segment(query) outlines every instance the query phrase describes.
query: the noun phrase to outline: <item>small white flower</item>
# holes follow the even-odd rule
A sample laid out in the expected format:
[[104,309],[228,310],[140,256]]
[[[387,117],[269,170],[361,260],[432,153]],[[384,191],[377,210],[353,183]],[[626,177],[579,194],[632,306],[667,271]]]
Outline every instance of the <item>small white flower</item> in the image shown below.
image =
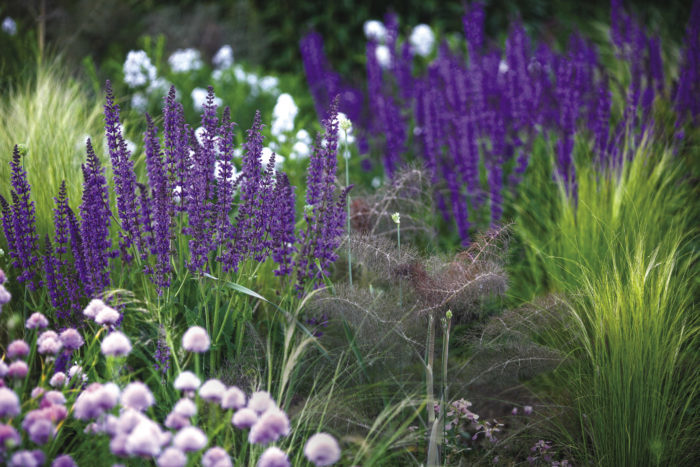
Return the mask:
[[147,93],[150,94],[156,93],[160,94],[164,94],[169,91],[170,85],[164,78],[159,77],[150,82],[147,88]]
[[279,84],[279,78],[272,76],[266,76],[259,80],[259,85],[262,91],[269,94],[271,93],[275,93]]
[[352,123],[344,113],[340,112],[338,112],[338,117],[339,128],[344,131],[348,133],[351,133],[353,128]]
[[184,371],[179,374],[174,383],[175,389],[182,391],[194,391],[198,389],[201,383],[200,379],[193,373],[189,371]]
[[217,52],[214,57],[212,61],[215,67],[219,70],[229,68],[233,65],[234,59],[233,48],[229,45],[223,45]]
[[378,177],[374,177],[371,182],[372,187],[376,189],[376,188],[380,187],[382,182],[380,177],[376,176]]
[[415,26],[410,36],[409,41],[412,47],[414,53],[424,57],[429,55],[433,49],[435,41],[435,36],[429,25],[424,24],[420,24]]
[[501,60],[499,63],[499,65],[498,70],[499,74],[504,74],[508,72],[510,68],[505,60]]
[[306,143],[301,141],[297,141],[292,147],[292,151],[289,156],[291,160],[304,159],[309,157],[311,153],[311,149]]
[[203,65],[200,52],[198,50],[192,48],[178,49],[167,59],[172,71],[177,73],[194,71],[200,69]]
[[271,130],[272,135],[277,137],[286,132],[290,132],[294,130],[294,122],[299,110],[294,101],[291,95],[287,93],[283,93],[278,98],[273,111]]
[[173,190],[172,197],[174,202],[177,204],[181,204],[182,187],[178,185],[173,188]]
[[391,62],[391,54],[389,48],[385,45],[378,45],[375,50],[375,56],[377,61],[381,68],[386,69],[390,68]]
[[17,32],[17,26],[15,21],[10,17],[7,17],[3,20],[2,25],[2,30],[9,35],[14,36]]
[[127,57],[123,66],[124,80],[127,85],[132,88],[142,86],[156,79],[156,69],[151,62],[145,51],[141,50],[134,51],[133,50],[128,52]]
[[398,212],[396,212],[391,215],[391,217],[393,222],[398,225],[400,224],[400,213]]
[[234,76],[237,82],[243,82],[247,81],[247,74],[243,68],[239,65],[234,65],[233,69]]
[[310,135],[307,130],[303,129],[300,129],[296,134],[296,140],[304,143],[308,145],[312,144],[312,140]]
[[132,141],[128,139],[125,139],[125,141],[126,147],[128,152],[133,154],[136,150],[137,148],[136,144]]
[[367,39],[374,40],[378,42],[384,42],[386,38],[387,32],[386,28],[383,23],[377,20],[369,20],[364,23],[363,27],[364,33]]

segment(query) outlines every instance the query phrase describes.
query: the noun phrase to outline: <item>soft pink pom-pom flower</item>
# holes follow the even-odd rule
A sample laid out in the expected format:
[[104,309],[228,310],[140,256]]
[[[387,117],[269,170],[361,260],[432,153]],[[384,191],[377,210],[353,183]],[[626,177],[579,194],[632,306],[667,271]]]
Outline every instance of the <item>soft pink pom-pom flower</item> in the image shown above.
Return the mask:
[[7,375],[8,376],[15,379],[20,379],[25,378],[28,372],[28,368],[27,364],[23,361],[19,360],[14,362],[10,364],[8,368]]
[[28,344],[22,340],[15,340],[8,345],[7,350],[7,357],[11,359],[22,358],[26,357],[29,353],[30,349]]
[[304,449],[304,453],[307,458],[311,462],[318,467],[328,466],[334,464],[340,459],[341,450],[338,444],[334,437],[326,433],[318,433],[309,438]]
[[59,456],[55,458],[50,467],[77,467],[77,465],[70,455],[65,454]]
[[173,408],[172,412],[187,418],[194,416],[197,412],[197,407],[191,399],[187,398],[183,398],[178,401]]
[[129,454],[145,457],[155,457],[161,452],[161,446],[169,440],[156,423],[149,419],[144,419],[134,428],[128,436],[126,442],[126,449]]
[[127,336],[118,331],[113,331],[103,339],[101,346],[101,351],[105,356],[120,357],[128,355],[131,350],[131,344]]
[[222,397],[221,406],[224,409],[240,409],[246,407],[246,397],[242,390],[235,386],[231,386],[233,387],[228,388]]
[[0,418],[9,417],[14,417],[20,413],[20,408],[19,399],[15,392],[9,389],[4,387],[0,387]]
[[62,349],[63,345],[58,336],[54,331],[49,330],[44,332],[37,338],[38,352],[41,354],[56,354]]
[[53,387],[63,387],[65,384],[67,380],[65,373],[61,372],[56,372],[52,377],[49,382],[49,384]]
[[184,371],[179,374],[174,383],[175,389],[182,391],[195,391],[200,387],[201,382],[197,376],[193,373],[189,371]]
[[181,429],[175,436],[173,440],[173,446],[185,452],[201,450],[207,445],[207,437],[203,431],[199,428],[190,426]]
[[248,402],[247,408],[254,410],[258,414],[262,414],[267,410],[271,408],[276,407],[275,401],[267,391],[257,391],[252,394]]
[[158,457],[157,462],[157,467],[184,467],[187,462],[187,457],[185,453],[178,449],[173,447],[169,447]]
[[203,467],[231,467],[232,465],[230,457],[224,449],[220,447],[216,446],[207,450],[203,456],[201,460]]
[[60,334],[59,338],[64,347],[69,350],[76,350],[81,347],[84,343],[83,338],[78,331],[72,328],[68,328]]
[[14,453],[12,457],[9,465],[12,467],[38,467],[43,465],[45,461],[45,456],[42,451],[38,450],[28,451],[30,450],[22,450]]
[[5,304],[9,303],[11,299],[11,295],[9,291],[2,285],[0,283],[0,312],[2,312],[2,308]]
[[226,390],[225,386],[220,380],[216,379],[210,379],[203,384],[199,390],[199,396],[203,399],[209,402],[221,402],[223,396]]
[[523,410],[526,416],[532,414],[533,410],[533,407],[529,405],[525,405],[527,406],[524,406]]
[[49,324],[47,319],[42,313],[36,312],[30,316],[26,322],[25,327],[28,329],[35,329],[46,328]]
[[42,402],[42,406],[57,405],[62,405],[66,403],[66,398],[62,393],[58,391],[53,390],[45,393]]
[[35,399],[40,397],[45,393],[45,389],[40,387],[36,387],[32,390],[31,394],[31,398]]
[[248,408],[244,408],[235,412],[232,418],[232,424],[237,428],[242,429],[246,429],[252,427],[256,423],[258,419],[258,414],[253,410]]
[[83,312],[83,315],[91,319],[95,319],[98,313],[102,310],[108,306],[100,299],[92,299]]
[[168,428],[178,430],[191,425],[190,419],[175,412],[171,412],[166,418],[164,424]]
[[210,339],[205,329],[198,326],[193,326],[188,329],[183,336],[182,341],[183,348],[191,352],[200,353],[206,352],[210,346]]
[[290,431],[290,424],[286,413],[279,409],[275,408],[266,411],[253,426],[250,431],[248,439],[250,443],[259,444],[266,444],[277,441],[282,436],[287,436]]
[[124,407],[131,408],[142,411],[154,404],[155,400],[149,388],[143,382],[132,382],[125,388],[121,395],[121,405]]
[[120,316],[119,312],[112,308],[105,305],[97,314],[94,319],[97,324],[108,325],[113,325],[119,320]]
[[21,443],[21,439],[19,434],[15,428],[10,425],[0,424],[0,445],[3,449],[7,447],[11,448]]
[[257,467],[291,467],[291,464],[286,453],[279,448],[274,446],[268,448],[261,456],[257,464]]

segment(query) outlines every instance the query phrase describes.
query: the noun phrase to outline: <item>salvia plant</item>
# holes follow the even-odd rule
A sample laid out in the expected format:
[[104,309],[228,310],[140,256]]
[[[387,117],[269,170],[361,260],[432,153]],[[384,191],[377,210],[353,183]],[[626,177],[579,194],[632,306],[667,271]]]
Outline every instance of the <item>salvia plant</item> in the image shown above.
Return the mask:
[[[184,466],[193,461],[204,466],[256,465],[262,467],[292,466],[302,461],[302,448],[296,448],[294,453],[280,447],[286,438],[296,439],[290,419],[268,392],[259,390],[247,395],[238,386],[228,386],[214,378],[201,382],[201,373],[185,370],[187,364],[210,350],[211,339],[203,327],[190,327],[182,338],[180,355],[184,356],[172,388],[180,397],[161,422],[155,409],[161,402],[147,385],[125,369],[125,362],[136,346],[120,329],[121,313],[99,299],[93,299],[83,311],[85,319],[82,332],[70,326],[59,332],[49,329],[49,320],[37,311],[25,322],[25,339],[17,339],[8,344],[0,362],[0,463],[16,467],[45,465],[48,460],[56,467],[78,466],[86,451],[79,446],[90,443],[100,454],[102,461],[151,460],[158,466]],[[318,433],[306,439],[303,455],[314,466],[331,466],[340,459],[341,451],[336,439],[327,433]],[[5,304],[10,299],[4,287],[5,277],[1,269],[0,296]]]
[[121,276],[113,269],[116,264],[142,271],[154,285],[159,297],[167,294],[175,276],[181,274],[238,273],[247,262],[261,264],[270,259],[277,265],[274,272],[284,286],[294,286],[300,295],[326,274],[337,257],[335,250],[341,241],[345,219],[345,191],[338,194],[335,185],[338,144],[338,123],[336,105],[331,106],[323,136],[318,136],[310,159],[303,224],[297,225],[294,188],[284,173],[276,171],[274,153],[264,166],[261,160],[263,147],[262,124],[259,113],[248,133],[241,157],[235,155],[234,127],[228,107],[218,116],[213,89],[209,89],[201,120],[202,132],[196,135],[184,120],[182,108],[172,87],[164,100],[162,136],[148,113],[144,144],[147,181],[139,182],[135,169],[135,158],[127,146],[120,124],[120,111],[108,82],[105,107],[105,132],[111,168],[111,184],[107,178],[107,172],[91,143],[87,141],[87,159],[83,166],[83,193],[77,212],[71,208],[64,181],[55,200],[54,219],[55,233],[40,239],[36,230],[35,208],[20,149],[16,146],[11,163],[11,199],[0,198],[3,228],[12,265],[18,272],[17,281],[26,284],[29,290],[46,289],[59,318],[72,322],[81,321],[80,312],[88,299],[120,285]]
[[683,141],[686,125],[698,124],[698,33],[700,26],[700,2],[693,3],[677,78],[671,86],[665,76],[660,37],[646,31],[637,18],[624,11],[621,0],[612,0],[610,33],[615,64],[627,71],[614,75],[597,46],[577,33],[571,35],[567,49],[559,53],[549,42],[532,40],[520,19],[514,20],[503,47],[485,35],[484,3],[475,2],[467,6],[463,19],[465,46],[457,50],[445,41],[438,44],[428,25],[418,25],[407,39],[401,42],[398,18],[389,13],[383,22],[367,22],[366,92],[354,87],[333,70],[324,53],[322,36],[312,31],[300,41],[305,73],[320,116],[333,96],[340,95],[340,108],[358,125],[358,149],[379,154],[386,175],[391,178],[409,158],[410,149],[418,145],[417,157],[429,171],[433,183],[439,188],[435,191],[438,207],[446,220],[453,222],[463,242],[468,242],[471,225],[485,217],[494,226],[502,218],[504,196],[515,189],[542,143],[554,151],[555,176],[572,192],[576,191],[575,144],[580,138],[586,141],[599,165],[618,167],[623,159],[630,158],[644,135],[670,133],[655,117],[655,107],[663,99],[669,100],[677,116],[675,127],[670,130],[676,145]]

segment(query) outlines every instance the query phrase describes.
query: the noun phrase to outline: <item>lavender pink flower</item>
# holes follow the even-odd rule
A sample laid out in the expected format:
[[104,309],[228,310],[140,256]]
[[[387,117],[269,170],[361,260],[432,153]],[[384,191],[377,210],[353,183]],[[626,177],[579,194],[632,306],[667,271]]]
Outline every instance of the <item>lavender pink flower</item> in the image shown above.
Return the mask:
[[318,467],[331,465],[337,462],[340,458],[341,453],[340,448],[336,440],[330,435],[326,433],[317,433],[308,440],[304,448],[304,453],[308,460]]

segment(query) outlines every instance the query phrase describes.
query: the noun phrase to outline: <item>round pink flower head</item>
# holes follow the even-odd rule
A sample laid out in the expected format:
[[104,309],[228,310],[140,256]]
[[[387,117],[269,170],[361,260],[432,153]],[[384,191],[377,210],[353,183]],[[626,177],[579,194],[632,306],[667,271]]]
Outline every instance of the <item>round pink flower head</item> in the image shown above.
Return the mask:
[[240,409],[246,407],[246,397],[242,390],[235,386],[231,386],[231,387],[227,389],[222,398],[221,403],[221,407],[224,409]]
[[194,416],[197,412],[197,407],[191,399],[187,398],[182,398],[177,402],[173,408],[172,412],[184,417],[188,418]]
[[247,408],[254,410],[258,414],[262,414],[267,410],[271,408],[276,407],[275,401],[267,391],[257,391],[252,394],[248,402]]
[[127,452],[131,455],[146,457],[155,457],[160,453],[162,444],[165,444],[166,440],[158,425],[150,419],[145,418],[130,433],[127,438],[125,447]]
[[45,389],[40,387],[36,387],[32,390],[31,394],[31,398],[35,399],[40,397],[45,393]]
[[25,341],[21,340],[15,340],[8,345],[7,350],[7,354],[8,358],[12,359],[23,358],[27,356],[30,350],[29,345]]
[[199,396],[203,399],[209,402],[213,402],[220,403],[225,392],[226,388],[224,384],[219,380],[217,379],[210,379],[203,384],[199,390]]
[[10,302],[11,298],[11,295],[4,286],[0,284],[0,313],[2,310],[2,306]]
[[266,444],[277,441],[282,436],[287,436],[290,431],[290,425],[289,420],[285,412],[277,408],[273,408],[266,411],[253,426],[250,431],[248,439],[250,443],[259,444]]
[[112,308],[107,306],[106,306],[100,310],[95,317],[95,321],[97,324],[108,325],[113,325],[119,320],[120,316],[119,312]]
[[205,329],[198,326],[193,326],[188,329],[182,337],[182,347],[191,352],[200,353],[206,352],[210,346],[210,339]]
[[58,336],[54,331],[48,330],[42,333],[37,339],[38,351],[41,354],[51,354],[55,355],[62,349],[63,345]]
[[101,351],[105,356],[114,357],[122,357],[128,355],[131,350],[131,344],[127,336],[118,331],[113,331],[103,339],[101,346]]
[[523,408],[525,415],[529,415],[532,414],[533,410],[533,407],[529,405],[527,405]]
[[168,447],[170,448],[165,449],[162,454],[158,457],[157,462],[157,467],[184,467],[187,462],[187,457],[185,453],[178,449],[173,447]]
[[173,446],[185,452],[195,451],[203,449],[207,443],[207,436],[202,430],[196,427],[189,426],[181,429],[175,436],[173,440]]
[[203,456],[201,462],[203,467],[231,467],[232,463],[230,457],[224,449],[220,447],[216,446],[207,450]]
[[77,467],[77,465],[70,455],[64,454],[56,457],[50,467]]
[[291,467],[291,464],[286,453],[279,448],[274,446],[268,448],[261,456],[257,464],[257,467]]
[[116,406],[119,400],[121,391],[117,385],[113,382],[109,382],[102,385],[95,393],[95,401],[99,408],[106,411],[110,410]]
[[184,371],[179,374],[174,383],[175,389],[182,391],[196,391],[199,387],[201,383],[200,379],[193,373],[189,371]]
[[0,360],[0,380],[6,376],[9,370],[9,369],[8,365],[3,362],[5,361]]
[[45,418],[41,418],[28,425],[26,430],[31,441],[38,445],[46,444],[51,438],[53,434],[54,427],[50,420]]
[[86,420],[96,418],[103,413],[103,409],[98,405],[98,392],[102,390],[102,385],[99,383],[93,383],[80,393],[73,406],[73,416],[80,420]]
[[154,404],[155,400],[149,388],[143,382],[132,382],[125,388],[121,395],[121,406],[131,408],[142,411]]
[[26,450],[14,452],[9,465],[12,467],[38,467],[43,465],[46,459],[45,456],[41,450],[34,450],[32,451]]
[[83,315],[91,319],[95,319],[98,313],[103,309],[107,307],[107,306],[102,300],[98,299],[92,299],[83,312]]
[[72,328],[68,328],[60,334],[59,338],[64,347],[69,350],[76,350],[81,347],[84,343],[83,338],[78,331]]
[[10,417],[14,417],[20,413],[20,408],[19,399],[15,392],[5,387],[0,387],[0,418]]
[[28,370],[28,365],[23,361],[19,360],[10,364],[8,368],[7,375],[8,376],[15,379],[22,379],[27,376]]
[[49,382],[49,384],[53,387],[63,387],[65,384],[67,380],[65,373],[61,372],[56,372],[52,377]]
[[256,423],[258,419],[258,414],[253,410],[248,408],[244,408],[235,412],[232,418],[232,424],[237,428],[242,429],[246,429],[252,427]]
[[178,430],[191,425],[190,419],[175,412],[171,412],[166,418],[164,424],[168,428]]
[[318,433],[309,438],[304,449],[304,453],[307,458],[311,462],[318,467],[328,466],[334,464],[340,459],[341,450],[338,444],[334,437],[326,433]]
[[62,405],[66,403],[66,399],[64,395],[58,391],[52,390],[45,393],[42,402],[42,406],[55,405]]
[[19,434],[15,428],[11,425],[0,424],[0,447],[3,449],[7,448],[11,448],[21,443],[21,439]]
[[36,312],[30,316],[26,322],[25,327],[28,329],[33,329],[46,328],[49,324],[47,319],[42,313]]

